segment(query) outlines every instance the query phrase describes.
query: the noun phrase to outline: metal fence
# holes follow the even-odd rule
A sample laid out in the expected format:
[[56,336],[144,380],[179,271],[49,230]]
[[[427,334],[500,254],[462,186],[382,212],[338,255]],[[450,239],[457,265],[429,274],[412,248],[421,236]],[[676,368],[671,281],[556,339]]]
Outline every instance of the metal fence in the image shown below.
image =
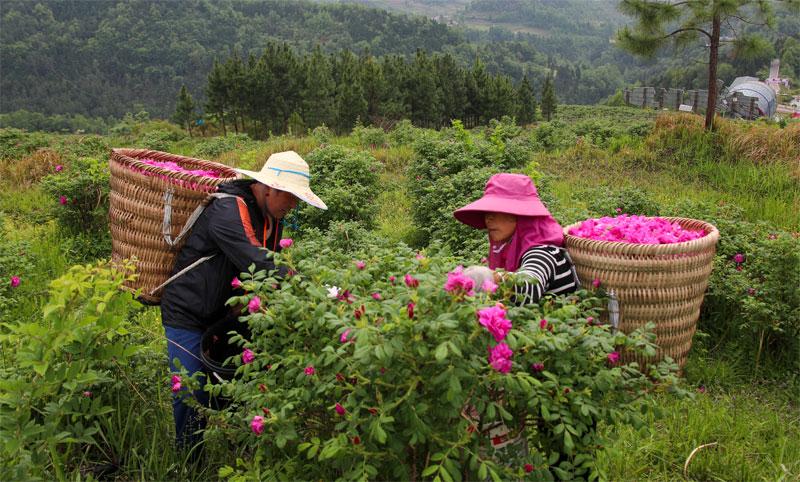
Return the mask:
[[[687,90],[670,88],[670,89],[647,87],[632,88],[623,90],[624,101],[629,105],[644,108],[690,111],[696,113],[705,113],[708,101],[708,91],[699,89]],[[716,112],[727,113],[749,119],[754,119],[760,115],[755,97],[750,97],[737,92],[727,96],[720,90],[721,94],[718,99],[716,107]]]

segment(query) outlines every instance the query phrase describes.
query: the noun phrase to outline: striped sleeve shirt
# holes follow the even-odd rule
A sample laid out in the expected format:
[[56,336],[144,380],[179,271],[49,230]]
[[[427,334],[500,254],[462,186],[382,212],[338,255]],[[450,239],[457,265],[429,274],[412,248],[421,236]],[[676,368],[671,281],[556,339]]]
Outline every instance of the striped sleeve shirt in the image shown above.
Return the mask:
[[563,294],[575,291],[578,287],[571,263],[559,247],[552,246],[536,246],[526,251],[522,256],[519,268],[516,272],[518,276],[515,288],[515,300],[517,304],[535,303],[545,294]]

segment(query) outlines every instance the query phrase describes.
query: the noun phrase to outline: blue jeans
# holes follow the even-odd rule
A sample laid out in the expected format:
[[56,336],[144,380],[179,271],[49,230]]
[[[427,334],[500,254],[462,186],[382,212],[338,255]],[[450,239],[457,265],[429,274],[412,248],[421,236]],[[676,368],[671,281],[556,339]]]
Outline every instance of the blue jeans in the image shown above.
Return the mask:
[[[190,393],[185,388],[173,395],[173,411],[176,434],[176,444],[179,448],[191,450],[198,445],[198,449],[192,451],[195,457],[201,452],[199,446],[202,442],[203,435],[202,431],[206,425],[206,420],[196,409],[184,403],[184,399],[193,396],[202,406],[208,406],[209,398],[208,392],[201,389]],[[173,374],[178,372],[174,363],[176,357],[182,366],[191,374],[205,371],[201,359],[201,346],[202,332],[164,326],[167,342],[170,369]],[[206,376],[201,375],[200,379],[203,384]]]

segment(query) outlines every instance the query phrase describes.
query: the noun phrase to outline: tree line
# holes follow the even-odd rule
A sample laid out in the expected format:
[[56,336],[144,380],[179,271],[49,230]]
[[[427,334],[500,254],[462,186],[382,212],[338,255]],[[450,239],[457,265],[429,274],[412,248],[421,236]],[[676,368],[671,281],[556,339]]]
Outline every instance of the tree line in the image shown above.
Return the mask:
[[207,119],[216,122],[223,131],[246,132],[258,138],[270,133],[300,132],[323,125],[340,132],[347,132],[359,121],[387,128],[399,119],[410,119],[416,126],[439,128],[458,118],[468,126],[484,124],[490,119],[513,115],[520,124],[534,122],[539,106],[542,116],[549,120],[556,108],[555,83],[547,76],[537,96],[528,74],[515,83],[509,76],[489,73],[479,57],[470,67],[462,67],[451,54],[430,54],[420,48],[409,61],[398,55],[373,56],[367,53],[357,55],[346,49],[334,54],[325,54],[318,45],[309,54],[297,54],[287,43],[269,43],[259,57],[252,53],[245,57],[236,51],[224,61],[214,61],[204,89],[205,102],[197,106],[185,85],[179,92],[174,120],[191,132],[194,126]]

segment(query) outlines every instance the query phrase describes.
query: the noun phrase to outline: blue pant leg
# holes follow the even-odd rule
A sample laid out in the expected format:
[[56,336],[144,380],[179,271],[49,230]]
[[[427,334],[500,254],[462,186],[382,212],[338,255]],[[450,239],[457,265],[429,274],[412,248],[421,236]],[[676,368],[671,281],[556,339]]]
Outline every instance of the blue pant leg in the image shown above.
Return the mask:
[[[209,399],[208,393],[203,390],[196,390],[190,394],[183,388],[181,391],[173,396],[173,411],[176,433],[176,443],[179,447],[190,449],[202,441],[202,433],[197,432],[205,428],[206,421],[194,408],[183,402],[185,398],[192,396],[202,405],[207,406]],[[174,373],[178,373],[174,361],[177,358],[190,375],[199,372],[204,372],[204,367],[200,358],[202,333],[195,331],[165,326],[170,369]],[[205,376],[199,377],[203,384]]]

